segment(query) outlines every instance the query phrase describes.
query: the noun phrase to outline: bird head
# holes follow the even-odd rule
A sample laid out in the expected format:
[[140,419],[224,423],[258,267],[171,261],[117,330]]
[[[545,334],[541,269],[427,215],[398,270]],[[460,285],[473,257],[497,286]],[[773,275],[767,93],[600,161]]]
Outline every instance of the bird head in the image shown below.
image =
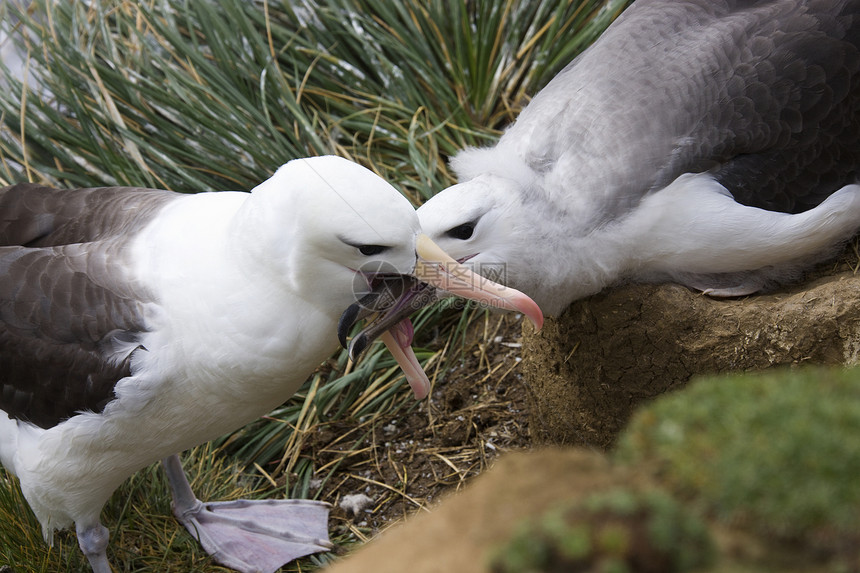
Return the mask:
[[534,211],[524,204],[530,200],[527,190],[516,180],[492,174],[483,174],[477,177],[445,189],[426,202],[417,211],[423,232],[446,253],[481,275],[527,293],[533,297],[540,292],[540,274],[533,269],[538,262],[548,260],[542,240],[547,221],[533,220]]

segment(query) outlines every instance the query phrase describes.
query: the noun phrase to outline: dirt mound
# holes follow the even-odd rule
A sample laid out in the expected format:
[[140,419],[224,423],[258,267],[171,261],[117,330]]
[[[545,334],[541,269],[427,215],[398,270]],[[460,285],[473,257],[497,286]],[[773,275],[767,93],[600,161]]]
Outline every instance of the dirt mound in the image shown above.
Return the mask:
[[522,375],[530,391],[531,435],[535,444],[574,444],[608,449],[637,406],[659,395],[686,384],[691,377],[702,374],[762,370],[776,365],[825,364],[856,364],[860,355],[860,278],[843,266],[840,272],[808,281],[778,293],[731,300],[713,299],[678,285],[626,285],[574,303],[558,319],[548,319],[541,332],[535,333],[529,325],[524,326]]

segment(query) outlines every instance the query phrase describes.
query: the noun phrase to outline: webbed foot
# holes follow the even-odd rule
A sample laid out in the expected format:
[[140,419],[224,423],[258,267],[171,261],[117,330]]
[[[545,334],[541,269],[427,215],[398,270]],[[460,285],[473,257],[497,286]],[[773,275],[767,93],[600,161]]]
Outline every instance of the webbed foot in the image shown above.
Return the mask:
[[174,514],[217,562],[243,573],[271,573],[290,561],[314,553],[332,549],[327,533],[329,504],[310,500],[242,500],[219,502],[201,502],[193,494],[182,469],[178,456],[171,456],[163,461],[174,496]]

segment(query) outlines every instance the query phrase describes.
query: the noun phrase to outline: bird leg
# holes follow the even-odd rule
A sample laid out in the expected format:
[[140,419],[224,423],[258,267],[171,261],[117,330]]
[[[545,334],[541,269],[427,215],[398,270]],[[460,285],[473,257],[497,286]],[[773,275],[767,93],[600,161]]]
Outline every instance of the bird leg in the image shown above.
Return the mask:
[[193,493],[176,454],[162,460],[173,495],[173,512],[176,517],[201,544],[206,551],[218,562],[243,573],[260,572],[273,572],[289,561],[309,554],[328,550],[333,547],[328,538],[327,525],[329,504],[310,500],[240,500],[225,502],[200,502]]
[[108,544],[109,532],[107,528],[97,521],[93,524],[86,525],[80,524],[76,524],[76,532],[79,545],[82,551],[87,558],[92,569],[93,573],[111,573],[112,571],[106,556],[106,548]]

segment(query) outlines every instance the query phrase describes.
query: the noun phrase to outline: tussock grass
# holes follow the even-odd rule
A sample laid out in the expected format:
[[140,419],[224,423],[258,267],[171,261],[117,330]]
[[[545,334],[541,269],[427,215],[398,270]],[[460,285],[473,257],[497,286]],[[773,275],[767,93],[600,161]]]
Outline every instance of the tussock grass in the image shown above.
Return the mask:
[[[3,62],[0,74],[0,185],[27,180],[59,186],[144,185],[186,192],[251,188],[292,157],[333,153],[356,160],[388,179],[416,205],[454,181],[446,160],[463,146],[491,144],[532,95],[602,31],[628,0],[447,2],[414,0],[281,0],[184,1],[180,0],[96,0],[72,2],[6,0],[0,7],[6,42],[14,42],[24,57],[23,74],[15,75]],[[391,358],[377,346],[355,365],[340,351],[318,369],[294,398],[262,420],[218,441],[220,448],[258,478],[270,496],[275,490],[292,496],[331,495],[343,470],[376,432],[379,421],[417,408]],[[175,527],[155,468],[138,473],[114,496],[104,515],[112,536],[112,563],[120,570],[192,570],[188,560],[214,571],[186,534]],[[54,549],[47,551],[12,482],[3,477],[0,498],[0,541],[10,539],[0,559],[46,570],[78,570],[81,566],[73,534],[58,534]],[[435,381],[461,353],[470,323],[489,320],[482,310],[449,309],[444,304],[424,311],[415,319],[417,355]],[[437,451],[439,463],[450,469],[439,480],[455,485],[483,467],[485,451],[462,455],[451,449]],[[309,438],[335,423],[353,424],[330,450],[339,454],[321,464],[305,446]],[[224,480],[223,457],[206,450],[191,455],[201,470],[190,474],[205,490]],[[398,484],[386,483],[392,496],[407,497],[408,476]],[[487,376],[507,376],[512,367],[487,364]],[[368,534],[350,524],[346,538],[362,540]],[[296,564],[300,571],[315,567],[313,559]],[[313,489],[310,482],[321,479],[328,485]]]

